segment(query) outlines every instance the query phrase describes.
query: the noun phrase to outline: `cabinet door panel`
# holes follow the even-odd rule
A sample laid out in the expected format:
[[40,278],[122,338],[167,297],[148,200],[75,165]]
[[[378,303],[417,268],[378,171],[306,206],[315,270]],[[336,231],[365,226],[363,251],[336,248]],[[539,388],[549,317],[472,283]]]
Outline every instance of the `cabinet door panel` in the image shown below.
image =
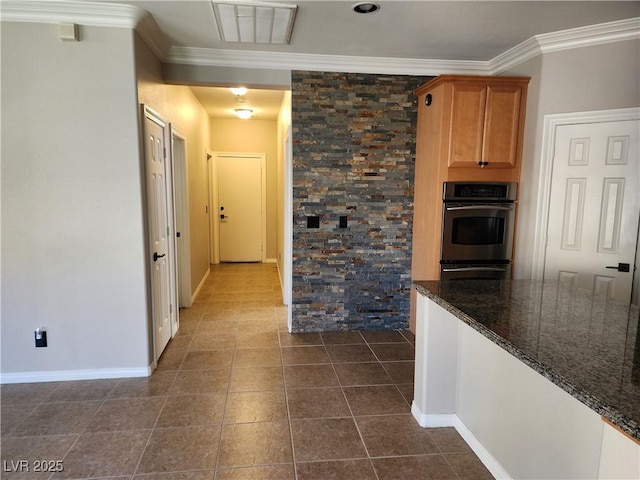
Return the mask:
[[464,167],[475,166],[481,159],[482,149],[484,114],[486,98],[486,89],[485,85],[469,84],[454,84],[452,94],[452,116],[448,167]]
[[517,86],[488,86],[487,91],[484,134],[482,154],[482,161],[487,162],[490,168],[514,168],[516,163],[518,145],[520,112],[522,89]]

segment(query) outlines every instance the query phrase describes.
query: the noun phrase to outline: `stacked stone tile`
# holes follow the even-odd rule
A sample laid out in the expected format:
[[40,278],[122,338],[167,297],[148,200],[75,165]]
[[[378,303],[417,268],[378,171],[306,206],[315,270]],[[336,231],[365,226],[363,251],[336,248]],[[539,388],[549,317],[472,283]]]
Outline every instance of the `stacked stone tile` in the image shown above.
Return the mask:
[[[294,227],[293,252],[293,327],[296,332],[350,330],[403,329],[408,325],[413,201],[413,188],[417,111],[414,90],[430,78],[426,77],[295,71],[292,75],[292,107],[294,179],[293,194]],[[307,228],[307,216],[320,216],[320,228]],[[348,228],[339,228],[339,216],[348,216]]]

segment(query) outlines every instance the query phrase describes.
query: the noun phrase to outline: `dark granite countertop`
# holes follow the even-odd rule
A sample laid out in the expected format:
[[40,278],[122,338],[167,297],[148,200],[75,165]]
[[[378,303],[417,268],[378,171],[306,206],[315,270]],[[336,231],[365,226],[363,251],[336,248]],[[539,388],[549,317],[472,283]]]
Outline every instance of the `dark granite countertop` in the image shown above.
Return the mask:
[[452,281],[414,281],[413,286],[422,294],[428,297],[492,341],[500,346],[634,438],[640,441],[640,352],[639,307],[591,295],[586,291],[554,282],[479,280],[456,280]]

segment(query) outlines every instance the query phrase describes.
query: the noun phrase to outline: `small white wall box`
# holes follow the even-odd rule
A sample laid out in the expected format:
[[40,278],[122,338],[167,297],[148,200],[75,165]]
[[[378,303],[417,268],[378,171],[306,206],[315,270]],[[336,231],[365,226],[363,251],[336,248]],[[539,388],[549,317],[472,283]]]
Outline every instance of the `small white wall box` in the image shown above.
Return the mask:
[[79,25],[74,23],[60,23],[59,26],[59,31],[60,39],[64,41],[79,41]]

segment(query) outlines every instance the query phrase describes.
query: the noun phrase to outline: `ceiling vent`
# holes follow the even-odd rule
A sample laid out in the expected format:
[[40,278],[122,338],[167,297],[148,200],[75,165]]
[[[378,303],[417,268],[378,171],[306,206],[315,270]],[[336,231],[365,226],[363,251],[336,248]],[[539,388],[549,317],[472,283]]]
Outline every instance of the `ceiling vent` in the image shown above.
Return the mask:
[[289,44],[297,7],[297,5],[284,4],[267,2],[258,2],[226,0],[212,1],[214,14],[222,41],[227,42],[269,44]]

